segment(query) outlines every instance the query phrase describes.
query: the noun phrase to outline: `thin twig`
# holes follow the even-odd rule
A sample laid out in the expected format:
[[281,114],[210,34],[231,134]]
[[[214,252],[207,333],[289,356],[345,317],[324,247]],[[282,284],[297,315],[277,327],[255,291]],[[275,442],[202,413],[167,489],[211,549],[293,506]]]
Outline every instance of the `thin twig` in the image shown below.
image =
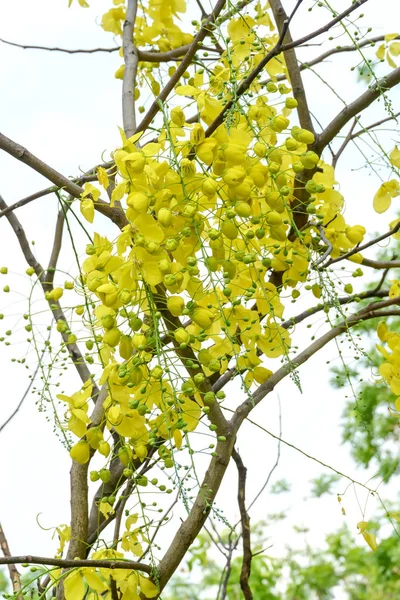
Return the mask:
[[26,50],[26,49],[41,50],[53,52],[57,52],[71,54],[83,54],[106,53],[112,53],[117,51],[121,48],[118,46],[110,48],[106,48],[80,49],[69,49],[57,47],[51,47],[36,45],[21,44],[19,43],[13,42],[0,38],[0,42],[1,42],[7,45],[19,48]]
[[[51,47],[35,45],[26,45],[13,42],[0,38],[0,42],[15,47],[31,50],[40,50],[54,52],[66,53],[71,55],[76,54],[92,54],[101,52],[106,53],[112,53],[120,50],[122,46],[117,46],[110,48],[78,49],[69,49],[58,47]],[[138,57],[141,62],[154,62],[152,63],[167,62],[173,60],[178,60],[186,53],[190,46],[188,43],[187,45],[172,49],[166,52],[150,51],[151,50],[138,49]],[[221,53],[221,49],[203,46],[202,49],[212,52]]]
[[332,259],[325,265],[325,269],[336,263],[348,258],[357,253],[361,252],[366,249],[395,234],[400,230],[400,219],[399,222],[391,229],[387,232],[362,245],[358,245],[354,248],[346,253],[336,258]]
[[135,131],[136,127],[135,102],[134,92],[136,81],[136,77],[139,59],[138,52],[133,40],[135,23],[137,14],[137,0],[128,0],[127,7],[126,19],[123,26],[123,51],[125,66],[123,79],[122,100],[122,109],[124,130],[127,138],[131,137]]
[[[16,414],[17,414],[29,393],[34,382],[38,372],[41,366],[41,362],[45,353],[47,349],[47,345],[45,343],[42,353],[35,370],[33,374],[31,375],[30,382],[21,399],[18,404],[14,410],[4,423],[0,427],[0,434],[5,427],[9,424]],[[52,330],[52,326],[51,326],[48,334],[47,341],[51,340],[50,339]]]
[[[20,575],[16,567],[16,563],[19,562],[15,560],[14,561],[10,551],[8,542],[3,528],[0,522],[0,547],[5,558],[6,559],[0,559],[0,564],[7,564],[13,591],[16,596],[19,600],[23,600],[23,596],[20,589],[22,589]],[[1,562],[4,560],[6,562]]]
[[[64,189],[75,198],[80,198],[83,191],[81,187],[54,169],[23,147],[4,135],[0,133],[0,148],[18,160],[27,165],[54,183],[60,189]],[[112,207],[103,200],[99,199],[94,203],[97,211],[106,216],[120,228],[124,227],[128,222],[124,213],[119,207]]]
[[245,600],[253,600],[253,595],[249,583],[249,579],[251,571],[251,563],[252,557],[251,542],[250,518],[246,509],[245,496],[247,470],[238,451],[234,448],[232,453],[232,457],[235,461],[238,472],[238,503],[241,520],[243,546],[242,563],[240,578],[240,584]]
[[251,502],[248,508],[249,511],[264,491],[268,485],[274,472],[277,468],[279,464],[281,453],[281,448],[282,426],[282,416],[280,400],[278,395],[279,417],[279,436],[277,449],[277,453],[275,462],[271,468],[265,481],[263,485]]
[[232,568],[232,558],[234,547],[232,541],[232,531],[229,536],[228,543],[228,553],[225,566],[221,575],[221,578],[217,596],[217,600],[225,600],[227,595],[227,589],[230,576]]
[[21,564],[30,564],[37,565],[56,566],[66,568],[87,567],[92,568],[129,569],[150,574],[153,570],[151,566],[136,561],[108,560],[80,559],[70,560],[58,558],[38,556],[28,555],[22,556],[11,556],[3,558],[0,558],[0,565]]
[[[298,103],[297,110],[300,126],[314,133],[314,128],[311,117],[304,86],[301,75],[301,72],[297,58],[295,49],[291,48],[284,52],[284,56],[294,97]],[[283,6],[281,0],[270,0],[270,4],[278,29],[279,34],[281,34],[288,18]],[[293,42],[289,26],[284,40],[289,43]]]
[[319,225],[317,227],[320,234],[321,239],[324,241],[327,246],[327,248],[323,254],[315,261],[311,264],[314,269],[316,268],[321,264],[328,258],[332,251],[333,247],[332,243],[329,241],[325,234],[323,227]]
[[[368,126],[364,127],[359,131],[354,133],[351,137],[352,140],[362,135],[366,132],[371,130],[381,125],[394,119],[396,119],[400,116],[400,112],[398,112],[388,117],[381,119],[380,120],[373,123]],[[356,117],[358,122],[359,120],[358,116]]]
[[322,150],[326,147],[328,143],[332,141],[340,131],[351,119],[364,110],[377,99],[386,91],[396,86],[400,81],[400,67],[394,69],[386,76],[380,79],[365,92],[342,110],[328,125],[321,134],[320,133],[312,147],[317,154],[321,154]]
[[355,118],[346,137],[338,150],[333,156],[332,161],[332,165],[334,169],[341,155],[347,146],[348,144],[352,139],[352,135],[358,121],[357,118]]
[[45,277],[46,281],[53,284],[54,279],[59,256],[61,250],[62,244],[62,239],[66,213],[70,207],[74,199],[71,195],[65,202],[65,206],[61,206],[58,212],[53,244],[53,245],[48,265]]

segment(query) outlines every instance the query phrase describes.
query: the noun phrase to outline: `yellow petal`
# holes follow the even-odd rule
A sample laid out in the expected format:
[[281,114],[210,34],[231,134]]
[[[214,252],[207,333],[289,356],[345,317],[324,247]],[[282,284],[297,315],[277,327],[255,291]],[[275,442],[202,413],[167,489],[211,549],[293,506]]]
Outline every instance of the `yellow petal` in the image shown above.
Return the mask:
[[390,207],[391,203],[391,197],[390,195],[384,186],[384,184],[382,184],[375,195],[373,201],[373,206],[375,211],[380,214],[385,212]]
[[371,550],[375,551],[377,547],[376,537],[374,534],[364,531],[362,534],[364,539],[371,549]]
[[183,85],[176,88],[175,92],[179,95],[194,97],[198,96],[201,92],[201,91],[193,86],[189,85]]
[[385,44],[381,44],[376,52],[376,57],[380,60],[382,60],[384,58],[385,54]]
[[85,591],[85,586],[83,578],[79,570],[74,570],[65,578],[64,583],[64,592],[66,600],[80,600],[84,597]]
[[400,168],[400,151],[396,145],[395,147],[389,156],[391,164],[396,167],[399,168]]
[[180,449],[182,444],[182,434],[180,430],[179,429],[175,429],[173,433],[174,440],[177,448]]
[[388,42],[396,38],[399,34],[397,33],[393,33],[389,34],[386,34],[384,38],[386,42]]
[[93,200],[89,199],[90,198],[86,198],[80,202],[80,210],[85,219],[89,222],[92,223],[94,219],[94,205]]
[[393,56],[399,56],[400,54],[400,42],[393,42],[390,46],[389,48],[390,52]]
[[99,575],[95,573],[92,569],[81,569],[87,582],[89,587],[94,590],[98,592],[103,592],[108,589],[107,584],[101,579]]
[[151,598],[156,597],[159,593],[158,587],[152,582],[148,579],[140,575],[139,576],[139,582],[140,588],[142,592],[147,598]]
[[72,447],[70,451],[70,457],[74,460],[80,464],[84,464],[89,461],[90,455],[90,448],[87,442],[81,440]]

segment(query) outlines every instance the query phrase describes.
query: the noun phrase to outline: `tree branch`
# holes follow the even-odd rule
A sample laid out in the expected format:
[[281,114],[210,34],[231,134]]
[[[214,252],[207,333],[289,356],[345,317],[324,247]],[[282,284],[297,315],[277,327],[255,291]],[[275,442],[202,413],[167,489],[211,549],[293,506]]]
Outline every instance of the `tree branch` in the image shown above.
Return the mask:
[[234,443],[235,437],[231,431],[226,436],[226,441],[218,440],[215,451],[215,454],[211,460],[197,496],[190,512],[186,520],[181,524],[174,537],[167,551],[161,561],[159,567],[159,584],[161,592],[181,562],[189,548],[202,528],[207,519],[229,463]]
[[253,595],[249,583],[249,579],[251,571],[252,552],[251,549],[251,541],[250,518],[246,509],[245,498],[246,480],[247,470],[243,463],[240,455],[237,450],[233,447],[232,456],[235,462],[238,472],[238,504],[240,513],[242,533],[243,547],[242,564],[240,576],[240,584],[245,600],[253,600]]
[[[314,66],[322,62],[327,58],[333,55],[346,52],[356,51],[363,47],[374,44],[377,42],[384,41],[386,36],[382,35],[361,41],[355,45],[342,46],[338,46],[334,48],[328,50],[323,53],[317,57],[301,64],[301,70],[304,70]],[[399,36],[393,39],[399,39]]]
[[[79,199],[84,190],[81,187],[71,180],[67,178],[35,156],[22,146],[0,133],[0,148],[18,160],[29,166],[36,171],[54,183],[60,189],[64,189],[74,197]],[[124,227],[128,222],[124,213],[121,208],[111,206],[103,200],[99,199],[94,203],[97,211],[106,216],[120,228]]]
[[83,54],[106,53],[110,53],[114,52],[119,51],[120,47],[118,46],[110,48],[79,49],[68,49],[57,47],[49,47],[37,45],[30,45],[13,42],[0,38],[0,42],[5,44],[11,46],[23,49],[28,49],[41,50],[53,52],[57,52],[71,54]]
[[338,161],[341,155],[344,151],[347,146],[353,138],[352,135],[358,121],[355,117],[354,120],[346,137],[338,150],[333,156],[332,161],[332,165],[335,170]]
[[[39,50],[54,52],[66,53],[71,55],[76,54],[112,53],[120,50],[122,46],[117,46],[110,48],[78,49],[69,49],[58,47],[51,47],[35,45],[26,45],[13,42],[0,38],[0,42],[17,48]],[[169,50],[171,51],[161,52],[141,49],[137,49],[138,57],[140,62],[150,62],[154,63],[167,62],[173,60],[178,60],[186,53],[190,46],[189,44],[176,48]],[[222,53],[218,48],[202,46],[202,49],[212,52]]]
[[4,558],[0,558],[0,564],[31,564],[51,566],[56,566],[64,568],[74,568],[78,567],[120,569],[128,569],[143,572],[147,574],[152,574],[152,566],[133,561],[109,560],[102,560],[80,559],[72,560],[38,556],[26,555],[24,556],[12,556]]
[[[297,111],[301,127],[314,133],[314,129],[308,105],[303,82],[302,80],[300,68],[296,55],[295,48],[290,48],[283,53],[288,71],[294,97],[298,101]],[[283,6],[281,0],[270,0],[270,5],[278,28],[279,34],[282,34],[288,18]],[[283,41],[289,43],[293,42],[289,27],[287,28],[286,35]]]
[[[18,404],[14,410],[11,414],[1,426],[0,424],[0,433],[11,421],[14,417],[19,411],[27,396],[36,378],[38,372],[41,366],[41,361],[48,347],[44,346],[42,353],[35,370],[31,376],[29,384]],[[50,327],[48,338],[46,339],[50,340],[51,334],[51,329]]]
[[381,96],[383,92],[392,88],[400,82],[400,66],[386,76],[380,79],[358,98],[348,105],[337,115],[317,138],[313,146],[313,150],[320,155],[322,151],[336,136],[347,123],[359,113],[366,109],[373,102]]
[[19,561],[13,560],[16,558],[11,556],[8,543],[3,527],[0,522],[0,547],[4,555],[4,559],[0,559],[0,564],[7,564],[13,591],[16,596],[18,600],[23,600],[23,596],[20,589],[22,589],[20,575],[16,567],[16,563]]
[[125,133],[128,139],[134,134],[136,127],[135,105],[134,90],[136,81],[136,77],[139,59],[139,55],[133,40],[135,23],[137,14],[137,0],[128,0],[127,7],[126,19],[123,26],[123,53],[125,65],[123,80],[122,101],[123,123]]
[[[325,303],[321,303],[303,311],[297,315],[290,318],[280,324],[281,328],[288,329],[295,325],[324,310],[326,306],[331,307],[335,306],[338,302],[341,305],[346,305],[361,300],[372,298],[383,298],[387,297],[389,293],[388,290],[380,290],[383,280],[375,289],[345,297],[341,297],[334,301]],[[238,374],[236,367],[234,367],[225,371],[225,372],[213,385],[213,391],[216,392],[224,388],[227,383]],[[262,352],[258,350],[257,354],[261,356]]]

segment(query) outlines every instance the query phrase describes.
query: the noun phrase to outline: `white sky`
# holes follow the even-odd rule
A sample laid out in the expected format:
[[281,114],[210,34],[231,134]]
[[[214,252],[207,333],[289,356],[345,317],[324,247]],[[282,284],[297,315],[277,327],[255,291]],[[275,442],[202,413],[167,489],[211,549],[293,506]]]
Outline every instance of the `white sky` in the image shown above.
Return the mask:
[[[0,97],[1,131],[69,177],[101,161],[101,152],[109,152],[119,144],[121,82],[114,79],[113,74],[122,61],[117,54],[73,55],[16,49],[0,43],[0,76],[2,91]],[[69,521],[69,456],[52,432],[52,426],[35,407],[36,396],[30,395],[21,411],[0,436],[1,475],[0,518],[8,537],[12,553],[53,555],[55,549],[50,528]],[[283,438],[338,469],[365,482],[370,474],[358,473],[349,458],[348,449],[341,445],[339,423],[344,404],[344,392],[335,392],[329,387],[326,361],[338,355],[332,343],[325,351],[300,370],[303,396],[289,380],[277,387],[282,406]],[[92,0],[90,9],[67,8],[67,0],[21,0],[0,5],[0,37],[16,42],[73,48],[111,47],[114,42],[98,25],[98,17],[112,5],[110,0]],[[273,498],[265,493],[252,514],[253,522],[266,517],[268,513],[286,510],[290,513],[287,523],[271,529],[272,553],[295,540],[291,531],[293,525],[304,524],[312,529],[306,540],[321,543],[324,534],[340,525],[343,520],[336,497],[304,501],[309,488],[308,481],[323,472],[323,468],[288,448],[282,447],[280,464],[272,480],[287,478],[292,482],[292,494]],[[356,170],[364,162],[354,150],[349,150],[339,165],[337,176],[347,203],[347,221],[352,224],[362,222],[367,228],[384,230],[389,220],[388,214],[377,216],[372,209],[372,197],[380,183],[366,169]],[[4,218],[0,223],[0,263],[8,265],[10,276],[0,278],[0,289],[8,282],[16,293],[7,295],[0,292],[1,312],[19,314],[27,311],[26,296],[31,286],[27,278],[19,276],[26,268],[14,235]],[[275,460],[277,442],[246,424],[240,434],[238,445],[248,470],[248,499],[253,498]],[[21,209],[17,213],[30,239],[35,240],[38,259],[44,262],[48,255],[57,208],[55,196],[47,196]],[[0,156],[1,193],[8,204],[49,185],[44,178],[2,152]],[[22,367],[10,362],[11,356],[22,357],[25,347],[18,345],[6,350],[0,345],[2,388],[0,407],[0,424],[7,417],[19,400],[28,383]],[[353,53],[328,62],[319,71],[347,101],[365,91],[348,68],[358,62]],[[312,109],[325,124],[342,107],[311,72],[304,75]],[[382,1],[370,0],[364,8],[366,26],[373,24],[373,35],[391,32],[395,14],[400,17],[398,1],[386,0],[382,11]],[[236,519],[236,472],[232,467],[217,502],[231,521]],[[266,399],[250,416],[278,434],[278,414],[276,394]],[[293,38],[312,30],[317,17],[303,10],[293,27]],[[361,515],[353,494],[349,491],[344,500],[347,513],[346,521],[354,531]],[[385,116],[381,102],[375,105],[363,121],[365,125]],[[115,233],[102,217],[96,215],[95,226],[100,230]],[[65,251],[61,263],[66,270],[73,267],[73,257]],[[71,392],[77,389],[73,375],[69,381],[64,381],[65,389]],[[400,105],[399,90],[391,93],[394,109]],[[0,322],[0,331],[7,330],[16,317]],[[389,131],[385,135],[389,151],[396,137]],[[339,0],[334,6],[342,11],[349,3]],[[318,55],[322,49],[309,48],[308,56]],[[310,331],[303,329],[297,339],[309,337]],[[370,501],[367,518],[378,505]],[[233,385],[229,393],[239,395],[240,391]],[[289,306],[285,315],[292,315],[295,307]],[[286,3],[288,11],[295,3],[291,0]]]

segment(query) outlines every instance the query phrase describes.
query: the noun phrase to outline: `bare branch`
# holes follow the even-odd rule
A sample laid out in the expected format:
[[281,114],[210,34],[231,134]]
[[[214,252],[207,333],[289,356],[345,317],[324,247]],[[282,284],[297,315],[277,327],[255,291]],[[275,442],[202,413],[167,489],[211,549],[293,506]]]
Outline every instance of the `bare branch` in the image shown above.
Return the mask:
[[317,138],[313,146],[314,151],[318,154],[321,154],[322,150],[331,142],[346,124],[359,113],[366,109],[371,104],[382,95],[382,93],[396,86],[400,81],[400,66],[386,76],[380,79],[358,98],[344,108],[331,122]]
[[[322,62],[327,58],[338,53],[356,51],[365,46],[374,44],[380,41],[384,41],[385,37],[384,35],[367,39],[356,45],[346,46],[337,46],[325,52],[317,57],[306,62],[299,62],[299,70],[302,72]],[[287,74],[283,73],[276,76],[276,82],[287,80]],[[269,78],[260,82],[260,85],[265,85],[272,80]],[[301,45],[301,49],[309,45],[305,43]],[[394,39],[400,39],[399,35]]]
[[[295,48],[290,48],[283,53],[288,71],[294,97],[298,103],[297,110],[300,126],[314,133],[314,129],[308,105],[303,82],[302,80],[300,68],[296,55]],[[278,28],[279,34],[282,34],[288,18],[283,6],[281,0],[270,0],[270,5]],[[289,28],[287,28],[286,35],[283,41],[289,43],[293,42]]]
[[233,552],[236,546],[234,546],[232,539],[232,533],[229,536],[228,555],[227,553],[226,563],[222,573],[218,592],[217,596],[217,600],[222,599],[220,600],[225,600],[227,595],[227,590],[229,579],[231,573],[232,567],[232,560]]
[[398,112],[388,117],[382,119],[373,123],[368,126],[364,127],[359,131],[358,131],[353,134],[352,133],[351,139],[354,139],[362,135],[368,131],[372,130],[381,125],[392,120],[396,119],[400,116],[400,112]]
[[370,267],[376,269],[383,269],[400,268],[400,260],[377,261],[365,258],[363,258],[361,263],[360,264],[364,266]]
[[[79,185],[67,178],[35,156],[25,148],[0,133],[0,148],[12,156],[30,167],[54,183],[60,189],[64,189],[74,197],[80,199],[83,190]],[[126,216],[120,208],[112,206],[100,199],[95,202],[95,207],[97,211],[106,216],[118,226],[121,228],[127,224]]]
[[68,210],[74,199],[71,195],[65,203],[65,206],[61,206],[58,212],[53,244],[53,245],[48,265],[45,277],[45,279],[48,283],[53,284],[55,274],[58,260],[62,245],[62,239],[65,220],[66,213]]
[[[30,382],[21,399],[16,407],[12,413],[0,427],[0,433],[11,421],[14,417],[19,411],[26,398],[28,395],[35,380],[38,372],[41,366],[41,362],[46,351],[47,347],[44,345],[41,356],[34,372],[30,377]],[[50,328],[48,336],[48,341],[51,336],[51,332],[52,328]]]
[[48,557],[26,555],[24,556],[12,556],[5,558],[0,558],[0,564],[30,564],[37,565],[56,566],[64,568],[74,568],[79,567],[121,569],[129,569],[143,572],[147,574],[152,574],[152,566],[133,561],[109,560],[101,560],[81,559],[71,560]]
[[251,545],[251,541],[250,518],[246,509],[245,498],[245,494],[247,470],[243,463],[240,455],[235,448],[233,448],[232,455],[237,467],[238,473],[238,502],[241,520],[243,546],[242,565],[240,576],[240,584],[245,600],[253,600],[253,595],[249,583],[249,579],[251,571],[251,562],[252,558]]
[[[354,45],[342,46],[337,46],[333,48],[326,51],[317,57],[301,64],[301,70],[304,70],[314,66],[322,62],[327,58],[333,55],[341,53],[356,51],[366,46],[373,45],[378,42],[385,40],[385,36],[381,35],[358,42]],[[392,39],[400,39],[400,36],[396,36],[398,37]]]
[[125,134],[128,138],[132,136],[136,128],[135,102],[134,93],[139,57],[138,52],[133,40],[135,23],[137,14],[137,0],[128,0],[126,18],[123,28],[123,51],[125,66],[123,80],[122,102],[123,122]]
[[[76,54],[112,53],[120,50],[122,46],[117,46],[110,48],[78,49],[69,49],[57,47],[51,47],[35,45],[26,45],[13,42],[0,38],[0,42],[15,47],[26,49],[40,50],[54,52],[66,53],[71,55]],[[172,49],[166,52],[160,52],[148,50],[137,49],[138,57],[140,62],[151,62],[155,63],[166,62],[173,60],[178,60],[186,53],[190,46],[188,43],[187,45]],[[202,49],[211,52],[221,53],[221,49],[202,46]]]
[[358,121],[357,118],[355,118],[346,137],[337,152],[333,155],[332,164],[333,168],[335,168],[338,161],[341,155],[344,151],[347,146],[353,138],[352,135]]
[[2,551],[5,558],[3,559],[0,558],[0,564],[7,564],[13,591],[16,596],[18,600],[23,600],[23,596],[21,592],[21,582],[20,575],[16,567],[17,561],[12,557],[10,552],[8,542],[3,528],[0,522],[0,547]]
[[281,448],[282,426],[282,419],[281,404],[278,396],[279,414],[279,436],[277,448],[277,452],[276,459],[274,463],[270,469],[266,479],[258,493],[255,496],[249,505],[248,509],[249,511],[264,491],[268,485],[274,472],[277,468],[279,464],[281,455]]
[[83,54],[106,53],[110,53],[118,51],[121,48],[118,46],[110,48],[104,48],[82,49],[68,49],[57,47],[49,47],[37,45],[20,44],[20,43],[13,42],[0,38],[0,42],[5,44],[11,46],[23,49],[28,49],[41,50],[53,52],[57,52],[71,54]]
[[332,243],[331,243],[325,235],[325,234],[324,230],[322,226],[317,226],[321,239],[324,241],[327,246],[326,250],[325,251],[316,261],[312,263],[312,267],[315,269],[316,268],[326,260],[332,251],[333,247]]
[[[40,190],[24,198],[9,206],[5,209],[0,212],[0,218],[5,216],[9,213],[37,199],[44,197],[49,194],[57,192],[60,188],[56,186],[52,186],[41,190]],[[83,183],[88,182],[97,181],[97,176],[94,172],[93,173],[70,180],[80,185]],[[106,166],[110,166],[109,164]]]
[[337,152],[333,156],[332,166],[335,168],[340,157],[347,146],[350,142],[364,134],[389,121],[396,120],[400,116],[400,112],[398,112],[378,121],[375,122],[366,127],[364,127],[358,131],[354,133],[354,128],[359,122],[359,118],[360,117],[356,116],[352,125],[345,139]]

